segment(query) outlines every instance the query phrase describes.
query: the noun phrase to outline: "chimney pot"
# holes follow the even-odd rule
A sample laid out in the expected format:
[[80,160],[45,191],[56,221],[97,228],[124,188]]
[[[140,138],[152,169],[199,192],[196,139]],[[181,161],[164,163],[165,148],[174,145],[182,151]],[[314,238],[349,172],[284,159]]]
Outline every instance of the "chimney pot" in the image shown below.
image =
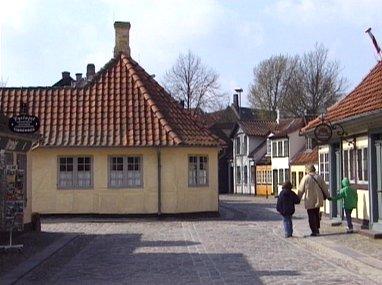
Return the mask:
[[129,22],[120,22],[118,21],[114,23],[115,35],[114,57],[116,57],[121,53],[123,53],[130,57],[129,36],[129,31],[131,26]]
[[77,73],[75,74],[76,76],[76,80],[77,82],[81,81],[82,77],[82,73]]
[[63,71],[62,74],[62,78],[65,79],[70,78],[70,72],[66,71]]

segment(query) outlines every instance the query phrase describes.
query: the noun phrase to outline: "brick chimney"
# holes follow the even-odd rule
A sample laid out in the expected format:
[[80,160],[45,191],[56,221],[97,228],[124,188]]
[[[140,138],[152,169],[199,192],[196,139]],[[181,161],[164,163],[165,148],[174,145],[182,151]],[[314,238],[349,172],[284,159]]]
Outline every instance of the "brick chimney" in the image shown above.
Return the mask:
[[129,37],[129,31],[131,26],[129,22],[120,22],[118,21],[114,23],[115,35],[114,57],[117,57],[119,53],[123,53],[127,55],[128,56],[130,56]]
[[87,81],[91,81],[93,78],[95,74],[95,65],[91,63],[90,62],[87,66],[86,79]]

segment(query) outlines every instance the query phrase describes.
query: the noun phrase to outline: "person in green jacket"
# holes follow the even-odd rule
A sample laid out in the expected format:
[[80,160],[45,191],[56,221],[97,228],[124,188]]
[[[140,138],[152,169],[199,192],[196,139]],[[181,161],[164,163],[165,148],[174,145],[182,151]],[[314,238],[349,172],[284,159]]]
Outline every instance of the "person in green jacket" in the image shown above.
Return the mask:
[[353,209],[357,208],[358,197],[357,194],[357,190],[353,188],[350,186],[350,182],[348,178],[344,178],[342,181],[342,188],[337,196],[333,197],[332,200],[335,201],[341,199],[343,199],[343,207],[345,211],[346,218],[348,227],[347,226],[347,230],[348,234],[353,232],[353,227],[351,214]]

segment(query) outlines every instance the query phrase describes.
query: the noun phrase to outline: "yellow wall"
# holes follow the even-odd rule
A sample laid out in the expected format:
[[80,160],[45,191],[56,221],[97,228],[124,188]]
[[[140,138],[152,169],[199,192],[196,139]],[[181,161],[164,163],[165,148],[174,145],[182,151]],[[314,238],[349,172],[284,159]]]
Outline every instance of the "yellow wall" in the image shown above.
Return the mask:
[[[137,214],[157,213],[157,190],[157,149],[151,148],[38,148],[31,153],[32,169],[31,173],[33,198],[32,207],[33,212],[46,213],[84,213]],[[161,149],[162,169],[162,213],[179,213],[213,211],[218,211],[218,148],[186,148],[175,147]],[[57,157],[63,155],[89,155],[93,157],[93,189],[57,189]],[[108,189],[108,159],[109,155],[140,155],[143,159],[143,188],[136,188]],[[188,155],[207,155],[209,164],[209,187],[188,187]]]
[[305,165],[291,165],[290,170],[290,180],[292,183],[292,172],[296,172],[296,188],[295,186],[292,190],[296,192],[297,194],[297,190],[298,188],[300,183],[299,178],[299,172],[302,172],[304,176],[305,174]]
[[[265,182],[259,183],[256,180],[256,195],[261,196],[266,196],[268,192],[268,195],[271,195],[273,191],[272,190],[272,183],[263,183]],[[272,165],[260,165],[256,166],[256,175],[259,171],[263,172],[272,171],[271,166]],[[272,180],[272,175],[271,178]]]

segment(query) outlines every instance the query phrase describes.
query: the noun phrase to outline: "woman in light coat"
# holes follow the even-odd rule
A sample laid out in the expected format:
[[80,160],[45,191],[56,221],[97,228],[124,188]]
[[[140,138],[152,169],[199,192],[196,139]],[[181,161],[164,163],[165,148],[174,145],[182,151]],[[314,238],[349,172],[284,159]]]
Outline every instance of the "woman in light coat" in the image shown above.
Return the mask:
[[330,192],[329,194],[328,188],[324,180],[320,175],[316,174],[316,170],[313,164],[306,167],[306,174],[301,181],[298,190],[298,195],[300,200],[305,193],[305,200],[304,204],[308,214],[309,220],[309,225],[312,232],[310,236],[315,236],[319,235],[320,221],[320,209],[323,205],[324,200],[330,197]]

